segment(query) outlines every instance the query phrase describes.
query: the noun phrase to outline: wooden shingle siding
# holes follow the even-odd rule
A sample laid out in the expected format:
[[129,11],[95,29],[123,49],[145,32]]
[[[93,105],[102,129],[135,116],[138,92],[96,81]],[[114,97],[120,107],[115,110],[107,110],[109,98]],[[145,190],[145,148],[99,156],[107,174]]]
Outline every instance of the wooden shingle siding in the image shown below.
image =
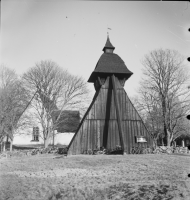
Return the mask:
[[[115,103],[112,85],[110,88],[110,77],[108,77],[105,82],[105,83],[96,93],[92,103],[90,107],[82,120],[78,130],[74,137],[69,145],[69,149],[68,154],[81,154],[86,153],[90,149],[92,150],[103,146],[108,149],[114,149],[117,145],[121,145],[119,134],[118,124]],[[142,146],[151,146],[151,139],[149,134],[141,118],[137,112],[133,105],[129,99],[125,91],[116,77],[115,79],[116,81],[119,108],[121,112],[121,116],[123,136],[123,140],[125,144],[125,152],[130,154],[130,149],[137,144],[135,142],[135,136],[146,136],[148,143]]]

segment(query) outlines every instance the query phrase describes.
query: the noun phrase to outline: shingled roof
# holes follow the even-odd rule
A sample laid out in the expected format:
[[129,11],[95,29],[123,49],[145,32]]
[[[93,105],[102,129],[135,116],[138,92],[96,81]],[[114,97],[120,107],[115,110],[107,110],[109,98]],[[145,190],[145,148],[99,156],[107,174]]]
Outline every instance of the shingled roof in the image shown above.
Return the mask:
[[115,49],[111,43],[108,36],[107,41],[105,46],[103,49],[104,53],[101,56],[97,64],[88,81],[89,82],[95,82],[97,76],[111,74],[116,74],[126,78],[127,79],[133,74],[126,66],[123,60],[116,54],[112,52],[106,52],[106,49]]
[[59,133],[70,132],[75,132],[77,129],[79,125],[80,121],[80,115],[79,111],[66,110],[62,111],[59,110],[54,112],[54,116],[57,118],[61,113],[61,115],[57,123],[57,125],[56,129]]

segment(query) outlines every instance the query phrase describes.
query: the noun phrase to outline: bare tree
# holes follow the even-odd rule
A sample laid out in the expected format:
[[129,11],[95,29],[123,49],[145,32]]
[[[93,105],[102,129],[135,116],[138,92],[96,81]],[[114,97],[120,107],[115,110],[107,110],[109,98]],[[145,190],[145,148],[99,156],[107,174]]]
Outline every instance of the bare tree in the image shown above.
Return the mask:
[[153,114],[157,108],[157,113],[156,117],[161,121],[162,126],[160,130],[162,129],[167,141],[167,145],[170,146],[172,140],[173,140],[176,133],[177,128],[181,122],[180,120],[185,116],[188,109],[189,103],[189,93],[188,89],[189,79],[188,71],[184,64],[184,59],[177,51],[168,49],[164,50],[163,49],[159,49],[152,51],[147,55],[146,55],[142,62],[144,66],[143,73],[143,78],[141,82],[140,92],[140,96],[141,108],[145,110],[154,122],[153,117],[154,115],[151,117],[151,113]]
[[152,139],[153,139],[153,144],[155,148],[157,146],[157,142],[160,137],[162,137],[163,129],[162,122],[162,118],[160,106],[158,101],[154,98],[154,94],[150,93],[152,94],[147,93],[146,89],[144,88],[140,88],[138,97],[132,98],[135,106],[139,113],[143,119],[147,128],[148,129]]
[[10,139],[11,143],[10,150],[12,150],[12,144],[14,137],[14,135],[18,133],[17,130],[20,128],[25,127],[28,123],[28,119],[26,115],[22,115],[25,108],[28,102],[28,94],[24,87],[22,82],[19,79],[15,72],[6,67],[2,66],[1,65],[0,72],[0,139],[1,143],[2,141],[6,136]]
[[23,78],[33,94],[36,90],[37,92],[33,104],[36,110],[36,116],[39,120],[43,130],[42,133],[43,133],[41,137],[43,138],[45,147],[49,144],[49,139],[52,135],[54,131],[58,127],[61,122],[61,115],[64,110],[78,110],[82,112],[86,109],[86,104],[88,101],[88,91],[87,86],[83,79],[83,78],[77,76],[71,75],[68,71],[61,68],[53,61],[45,60],[47,61],[42,61],[38,63],[33,67],[29,71],[23,75]]

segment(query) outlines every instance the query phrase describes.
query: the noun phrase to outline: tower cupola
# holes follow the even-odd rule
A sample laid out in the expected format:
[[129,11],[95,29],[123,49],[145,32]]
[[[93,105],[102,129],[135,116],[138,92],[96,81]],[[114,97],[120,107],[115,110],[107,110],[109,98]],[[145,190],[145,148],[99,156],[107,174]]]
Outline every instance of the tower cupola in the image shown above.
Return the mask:
[[109,37],[109,36],[108,34],[106,43],[103,49],[104,53],[113,53],[113,52],[115,48],[111,43]]

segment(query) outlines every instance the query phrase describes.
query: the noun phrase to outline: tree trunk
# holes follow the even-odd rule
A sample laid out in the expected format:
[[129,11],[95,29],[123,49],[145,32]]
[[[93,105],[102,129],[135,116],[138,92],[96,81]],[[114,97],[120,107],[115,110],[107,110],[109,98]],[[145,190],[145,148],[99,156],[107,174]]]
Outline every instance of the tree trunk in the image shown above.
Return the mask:
[[162,115],[163,119],[164,133],[165,137],[167,141],[166,142],[168,147],[168,134],[167,130],[166,117],[166,111],[167,113],[166,106],[166,100],[164,95],[162,93],[161,97],[162,105]]
[[173,144],[173,133],[171,133],[170,136],[170,146],[174,145]]
[[49,138],[48,135],[46,139],[44,139],[44,147],[47,148],[49,144]]
[[46,133],[47,131],[46,136],[44,140],[44,147],[47,148],[49,144],[49,130],[47,128]]
[[54,144],[55,134],[55,130],[53,128],[53,147],[54,149]]
[[49,144],[49,139],[47,137],[44,141],[44,147],[47,148]]
[[163,147],[164,145],[164,138],[162,136],[161,141]]
[[170,138],[171,134],[167,129],[167,146],[170,147],[171,142]]
[[154,138],[153,141],[153,147],[156,148],[157,146],[157,138]]
[[7,145],[5,144],[7,143],[3,142],[3,152],[6,150],[5,146]]
[[11,139],[10,144],[10,152],[12,152],[12,147],[13,141]]
[[1,142],[1,148],[0,150],[2,153],[3,149],[3,142]]
[[185,147],[185,142],[183,138],[181,146],[184,147]]

